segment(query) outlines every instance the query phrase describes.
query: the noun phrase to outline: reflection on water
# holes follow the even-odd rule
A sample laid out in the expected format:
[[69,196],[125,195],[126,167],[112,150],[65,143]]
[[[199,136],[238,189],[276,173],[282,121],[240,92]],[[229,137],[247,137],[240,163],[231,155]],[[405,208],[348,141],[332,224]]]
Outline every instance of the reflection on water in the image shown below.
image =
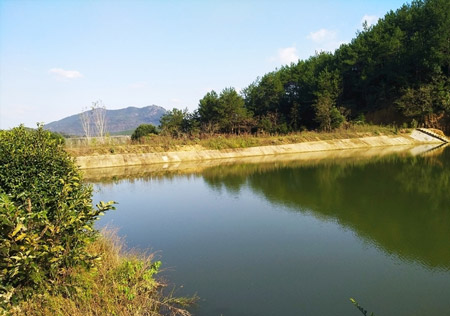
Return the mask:
[[109,182],[113,180],[161,176],[172,176],[177,175],[198,173],[206,169],[216,166],[227,166],[233,164],[283,164],[293,162],[297,165],[309,165],[336,160],[342,161],[349,158],[353,161],[358,160],[376,159],[382,157],[394,154],[403,155],[435,155],[440,153],[446,145],[426,144],[417,146],[399,146],[377,147],[329,151],[321,151],[290,154],[257,156],[226,159],[217,159],[186,162],[158,164],[153,164],[141,166],[128,166],[108,168],[90,169],[85,169],[85,180],[93,182]]
[[247,186],[271,202],[288,206],[290,210],[299,211],[308,210],[318,217],[337,220],[341,225],[350,228],[360,236],[389,252],[407,260],[415,260],[430,267],[450,269],[450,150],[444,154],[431,157],[404,157],[392,156],[381,159],[354,163],[350,161],[336,161],[323,163],[319,166],[271,165],[248,165],[220,166],[208,169],[203,172],[204,179],[213,188],[224,188],[237,193],[242,186]]
[[160,170],[128,169],[139,176],[125,178],[125,172],[119,170],[108,180],[103,169],[103,181],[95,184],[97,192],[94,200],[119,200],[118,211],[107,214],[100,224],[113,222],[127,238],[129,246],[161,250],[168,279],[182,286],[181,294],[198,293],[202,300],[194,313],[200,315],[359,315],[347,299],[354,296],[366,308],[380,315],[446,315],[450,307],[450,148],[414,156],[409,153],[384,154],[371,157],[341,152],[339,157],[308,156],[241,163],[224,162],[202,165],[191,164]]

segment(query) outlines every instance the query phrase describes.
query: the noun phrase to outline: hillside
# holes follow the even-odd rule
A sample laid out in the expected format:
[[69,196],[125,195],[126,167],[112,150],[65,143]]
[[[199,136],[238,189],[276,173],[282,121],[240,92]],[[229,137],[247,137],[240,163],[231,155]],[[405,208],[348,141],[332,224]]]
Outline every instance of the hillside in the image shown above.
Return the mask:
[[169,112],[161,127],[162,131],[177,137],[183,133],[196,133],[200,128],[203,133],[220,133],[237,134],[255,132],[278,134],[308,130],[332,131],[342,126],[368,123],[401,127],[417,127],[436,128],[450,135],[450,0],[418,0],[402,6],[397,10],[389,12],[374,25],[364,24],[362,29],[350,43],[343,44],[333,52],[319,52],[307,59],[281,67],[260,77],[239,92],[229,86],[220,92],[210,91],[200,100],[198,110],[192,114],[178,110]]
[[302,127],[309,129],[329,129],[341,124],[343,115],[346,120],[366,121],[378,124],[390,124],[432,127],[450,132],[450,0],[423,0],[404,5],[396,11],[390,11],[373,26],[366,25],[349,44],[343,44],[333,53],[324,52],[264,75],[244,89],[245,103],[246,109],[258,117],[275,117],[274,121],[280,126],[285,123],[287,129],[295,130]]
[[[152,105],[141,108],[133,107],[128,107],[123,109],[113,110],[107,110],[106,114],[107,126],[107,132],[116,134],[119,132],[132,130],[141,124],[150,124],[159,125],[159,121],[161,117],[166,111],[163,107]],[[45,125],[44,128],[51,131],[58,132],[70,135],[77,135],[81,136],[84,134],[80,119],[80,114],[76,114]],[[91,130],[94,130],[93,125]]]

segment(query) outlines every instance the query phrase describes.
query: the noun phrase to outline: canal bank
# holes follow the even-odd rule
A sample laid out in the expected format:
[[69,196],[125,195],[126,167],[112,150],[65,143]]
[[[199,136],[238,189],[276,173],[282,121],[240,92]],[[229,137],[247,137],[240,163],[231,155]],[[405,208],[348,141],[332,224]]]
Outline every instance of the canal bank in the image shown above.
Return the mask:
[[285,145],[265,146],[218,150],[199,150],[147,153],[113,154],[89,156],[80,156],[76,157],[76,163],[81,169],[102,168],[133,166],[139,166],[155,164],[163,164],[185,162],[195,162],[222,159],[230,159],[291,154],[332,151],[350,149],[362,149],[376,147],[405,146],[411,146],[423,144],[438,144],[446,141],[433,135],[433,133],[427,130],[414,130],[410,135],[378,136],[349,139],[342,139],[306,142]]
[[[156,249],[163,255],[164,277],[181,286],[179,295],[199,294],[200,300],[193,311],[194,315],[296,315],[347,315],[358,314],[348,299],[353,296],[362,306],[381,315],[445,315],[450,308],[447,297],[450,290],[449,215],[449,147],[417,153],[416,149],[432,145],[412,146],[410,150],[398,152],[403,146],[376,147],[356,150],[339,150],[286,155],[272,155],[236,159],[228,164],[222,159],[197,162],[182,162],[122,168],[138,172],[112,176],[117,168],[101,168],[111,179],[88,180],[95,188],[94,201],[114,199],[120,202],[118,211],[105,214],[99,223],[99,227],[111,225],[119,227],[121,236],[126,236],[127,246],[134,249]],[[366,158],[362,155],[377,151],[396,151],[384,156]],[[285,156],[292,156],[293,162],[284,162]],[[196,168],[205,164],[213,165],[202,170]],[[324,160],[322,155],[338,155]],[[94,169],[84,171],[86,176]]]

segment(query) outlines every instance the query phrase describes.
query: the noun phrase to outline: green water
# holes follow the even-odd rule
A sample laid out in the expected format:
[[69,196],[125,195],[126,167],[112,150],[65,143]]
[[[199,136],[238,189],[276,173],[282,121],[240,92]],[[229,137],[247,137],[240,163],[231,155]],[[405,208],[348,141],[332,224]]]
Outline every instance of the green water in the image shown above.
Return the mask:
[[450,147],[442,152],[429,156],[396,155],[366,159],[336,159],[317,162],[285,162],[266,164],[235,164],[212,167],[197,173],[155,175],[94,184],[97,190],[94,200],[118,200],[118,209],[102,218],[100,225],[111,224],[120,228],[120,234],[125,236],[129,246],[157,251],[163,262],[164,276],[177,286],[179,295],[197,293],[201,299],[192,312],[196,315],[362,315],[348,300],[352,296],[366,309],[378,316],[397,315],[450,315]]

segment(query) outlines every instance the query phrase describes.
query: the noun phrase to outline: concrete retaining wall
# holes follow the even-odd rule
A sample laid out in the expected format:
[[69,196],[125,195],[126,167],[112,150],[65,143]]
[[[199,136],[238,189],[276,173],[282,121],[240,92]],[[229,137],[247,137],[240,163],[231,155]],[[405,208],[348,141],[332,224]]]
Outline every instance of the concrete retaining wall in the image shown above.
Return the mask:
[[323,151],[297,153],[278,155],[271,155],[209,160],[178,162],[172,163],[125,166],[106,168],[98,168],[84,169],[84,180],[92,182],[100,182],[140,177],[149,177],[160,176],[170,174],[195,174],[203,172],[206,169],[218,166],[225,166],[232,165],[236,163],[245,164],[271,165],[275,163],[278,166],[307,166],[311,166],[328,161],[335,162],[357,164],[376,157],[381,159],[385,156],[394,154],[411,156],[412,155],[428,155],[439,154],[445,147],[439,144],[422,144],[420,145],[382,146],[377,147]]
[[116,154],[89,156],[81,156],[76,158],[77,163],[82,169],[112,167],[127,166],[135,166],[162,163],[172,163],[190,161],[202,161],[216,159],[227,159],[258,156],[288,154],[336,150],[365,148],[386,146],[413,145],[427,143],[438,143],[441,141],[434,139],[429,139],[423,140],[418,137],[411,137],[414,135],[400,135],[396,136],[383,136],[367,137],[351,139],[341,139],[325,141],[318,141],[284,145],[255,147],[238,149],[216,150],[185,151],[154,153],[128,154]]

